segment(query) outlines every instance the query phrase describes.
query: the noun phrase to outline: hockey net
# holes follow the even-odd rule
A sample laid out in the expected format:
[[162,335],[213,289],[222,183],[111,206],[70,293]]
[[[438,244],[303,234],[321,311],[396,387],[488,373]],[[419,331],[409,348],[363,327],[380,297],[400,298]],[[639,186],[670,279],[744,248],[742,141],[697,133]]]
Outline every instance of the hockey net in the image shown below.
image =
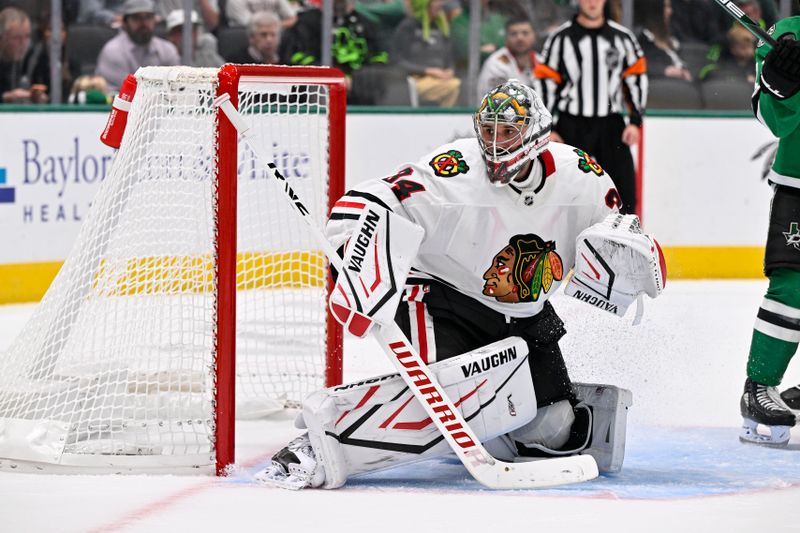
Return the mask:
[[344,91],[341,74],[329,68],[226,66],[222,70],[148,67],[137,71],[138,84],[123,141],[67,260],[23,331],[0,360],[0,469],[33,463],[126,469],[217,464],[218,471],[233,461],[233,374],[237,415],[255,417],[297,405],[309,391],[341,381],[341,333],[326,313],[327,261],[280,191],[213,105],[216,95],[228,92],[259,138],[320,225],[343,188]]

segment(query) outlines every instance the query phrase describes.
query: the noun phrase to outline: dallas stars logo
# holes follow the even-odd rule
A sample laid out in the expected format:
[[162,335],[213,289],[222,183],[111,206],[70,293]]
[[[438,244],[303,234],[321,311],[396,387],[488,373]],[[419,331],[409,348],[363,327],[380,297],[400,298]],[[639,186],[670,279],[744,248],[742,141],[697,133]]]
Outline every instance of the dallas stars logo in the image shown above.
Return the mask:
[[787,246],[793,246],[795,249],[800,250],[800,228],[797,222],[791,222],[790,227],[788,232],[783,232],[784,237],[786,238],[786,242]]

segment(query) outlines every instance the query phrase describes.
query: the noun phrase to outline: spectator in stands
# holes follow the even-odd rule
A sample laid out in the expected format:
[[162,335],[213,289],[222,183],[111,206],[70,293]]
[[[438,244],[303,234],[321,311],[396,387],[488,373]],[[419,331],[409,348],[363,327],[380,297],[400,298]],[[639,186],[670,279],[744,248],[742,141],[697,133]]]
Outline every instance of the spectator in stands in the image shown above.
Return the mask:
[[761,15],[757,18],[753,18],[753,20],[761,21],[761,25],[765,29],[769,28],[777,22],[779,18],[779,12],[777,2],[777,0],[745,0],[741,2],[737,1],[737,6],[738,4],[747,15],[748,13],[748,4],[757,4]]
[[[348,94],[347,100],[350,105],[373,105],[384,90],[385,78],[385,66],[388,60],[388,55],[381,45],[377,29],[369,19],[355,10],[355,0],[334,0],[333,5],[334,10],[332,56],[333,65],[343,71],[347,77]],[[320,39],[322,18],[320,9],[313,9],[302,12],[296,25],[285,32],[281,40],[280,56],[289,64],[300,65],[319,64],[321,54]]]
[[[713,0],[672,0],[671,32],[680,42],[699,42],[710,44],[717,42],[723,35],[731,20],[729,16],[716,6]],[[637,5],[635,11],[639,10]]]
[[[525,17],[526,14],[518,4],[517,0],[503,0],[502,3],[495,0],[482,0],[479,49],[481,62],[485,61],[490,55],[504,46],[505,32],[505,23],[509,18],[497,7],[506,3],[519,7],[517,19]],[[459,69],[466,68],[469,55],[470,11],[468,5],[463,12],[450,23],[455,62]]]
[[[24,77],[31,83],[31,87],[41,87],[43,92],[42,99],[50,101],[50,96],[49,86],[51,82],[50,61],[49,49],[52,36],[52,27],[49,13],[45,12],[40,18],[38,28],[39,38],[27,54],[24,63]],[[70,90],[74,81],[80,74],[80,65],[67,54],[67,34],[62,21],[60,34],[61,50],[61,79],[62,87],[61,94],[66,97]]]
[[373,105],[384,91],[385,79],[385,67],[388,61],[388,53],[381,44],[377,28],[365,17],[355,10],[355,0],[334,0],[333,43],[332,52],[334,65],[345,73],[348,91],[347,102],[353,105]]
[[69,94],[68,103],[75,104],[107,104],[111,102],[110,92],[105,79],[100,76],[94,75],[83,75],[76,79]]
[[97,62],[96,73],[104,78],[113,92],[117,91],[128,74],[135,72],[140,66],[168,66],[180,64],[180,58],[174,45],[168,41],[154,36],[155,26],[155,9],[153,0],[126,0],[123,10],[122,30],[112,39],[105,44],[99,55]]
[[40,90],[33,91],[29,79],[25,79],[24,59],[31,42],[31,23],[27,14],[22,10],[12,7],[8,7],[0,11],[0,93],[3,103],[28,103],[41,99]]
[[444,0],[443,8],[448,21],[451,21],[463,13],[463,8],[462,4],[460,0]]
[[[199,11],[205,30],[213,33],[219,25],[220,21],[220,12],[218,0],[194,0],[194,5]],[[166,21],[170,13],[176,10],[184,10],[183,0],[155,0],[156,6],[156,15],[157,21]]]
[[393,34],[391,55],[392,61],[409,75],[413,76],[417,93],[421,101],[432,103],[445,107],[453,107],[458,100],[461,80],[455,76],[454,65],[454,58],[448,22],[444,13],[442,0],[410,0],[411,16],[406,17],[398,26]]
[[[736,5],[752,20],[756,22],[764,29],[766,29],[773,25],[778,19],[778,10],[775,0],[736,0]],[[728,29],[737,23],[723,10],[717,10],[716,15],[719,20],[718,24],[723,30],[720,34],[718,41],[724,43],[725,39],[724,37]]]
[[84,24],[95,24],[118,28],[122,26],[124,0],[81,0],[79,4],[78,22]]
[[477,83],[477,97],[479,102],[492,88],[513,78],[514,78],[529,86],[534,87],[534,72],[537,62],[534,47],[536,36],[531,22],[525,18],[521,20],[507,20],[505,28],[505,46],[491,55],[483,64]]
[[693,77],[685,62],[679,55],[680,44],[670,33],[670,22],[672,14],[671,0],[638,0],[634,14],[636,26],[639,28],[638,39],[646,58],[648,75],[652,80],[666,77],[692,81]]
[[753,67],[755,51],[756,38],[742,26],[736,23],[727,33],[727,47],[714,47],[710,52],[709,56],[710,62],[700,70],[699,79],[703,81],[722,79],[733,82],[740,82],[753,85],[755,81],[755,71]]
[[78,17],[82,0],[63,0],[62,5],[62,13],[64,22],[68,26],[74,24],[78,22]]
[[296,23],[290,28],[282,31],[279,49],[279,56],[283,62],[292,65],[321,65],[321,44],[322,12],[320,8],[313,7],[299,12]]
[[278,15],[282,22],[282,27],[285,29],[294,25],[297,21],[297,14],[295,10],[287,0],[227,0],[225,9],[227,20],[229,26],[247,26],[252,16],[257,12],[266,11],[272,12]]
[[281,40],[281,22],[277,15],[271,12],[259,12],[252,17],[248,25],[247,32],[249,45],[227,59],[234,63],[280,64],[279,48]]
[[408,4],[408,0],[389,0],[373,3],[366,3],[362,0],[358,0],[357,7],[358,12],[366,17],[377,27],[380,34],[387,37],[383,41],[388,41],[397,25],[407,16],[409,8]]
[[[217,53],[217,43],[215,38],[211,34],[204,31],[200,27],[200,20],[196,12],[191,11],[192,31],[193,55],[191,66],[198,67],[218,67],[225,63],[224,59]],[[184,12],[181,8],[169,13],[166,20],[167,38],[177,49],[182,58],[183,56],[183,34]]]

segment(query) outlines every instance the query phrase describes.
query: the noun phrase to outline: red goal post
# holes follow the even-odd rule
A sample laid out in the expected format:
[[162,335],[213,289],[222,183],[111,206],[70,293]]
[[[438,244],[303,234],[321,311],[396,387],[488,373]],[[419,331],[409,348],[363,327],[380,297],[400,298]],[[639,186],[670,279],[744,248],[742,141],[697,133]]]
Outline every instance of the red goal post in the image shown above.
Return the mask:
[[[290,84],[311,83],[327,87],[331,101],[329,109],[329,157],[328,176],[330,189],[327,207],[328,215],[344,190],[346,90],[343,74],[337,69],[314,67],[227,65],[220,70],[217,96],[228,94],[234,107],[238,107],[238,87],[242,80],[260,80],[269,79],[271,83],[286,83]],[[217,110],[218,129],[219,187],[220,203],[233,208],[219,212],[219,233],[228,237],[217,242],[236,243],[236,184],[238,180],[237,159],[230,156],[236,153],[228,147],[237,146],[237,131],[221,110]],[[217,416],[218,424],[217,475],[234,462],[235,389],[226,386],[217,388]],[[235,308],[228,308],[218,314],[218,340],[222,366],[218,370],[218,374],[225,383],[234,384],[236,380],[230,375],[234,371],[235,351]],[[326,363],[326,386],[338,385],[342,380],[342,328],[328,312],[326,316],[328,353]],[[222,245],[219,249],[220,263],[219,281],[221,294],[236,294],[236,272],[235,250]],[[328,293],[334,288],[330,272],[327,277]]]

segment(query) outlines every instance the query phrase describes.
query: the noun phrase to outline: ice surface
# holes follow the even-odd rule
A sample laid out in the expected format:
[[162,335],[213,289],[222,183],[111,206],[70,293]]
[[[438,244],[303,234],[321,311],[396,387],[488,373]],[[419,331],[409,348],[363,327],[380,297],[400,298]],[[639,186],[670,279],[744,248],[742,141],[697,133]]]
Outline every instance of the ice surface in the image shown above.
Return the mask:
[[[85,476],[0,473],[0,532],[35,531],[260,531],[283,532],[364,531],[392,533],[542,531],[754,531],[764,526],[777,531],[798,531],[797,503],[800,498],[800,434],[796,429],[788,451],[743,445],[738,442],[738,404],[753,321],[767,283],[763,281],[669,282],[660,300],[647,302],[643,324],[631,327],[632,312],[623,320],[557,295],[553,302],[569,329],[562,346],[573,380],[616,384],[633,390],[634,404],[630,411],[626,459],[622,473],[582,484],[537,491],[488,491],[476,483],[455,459],[445,458],[355,478],[340,490],[291,492],[254,485],[250,476],[296,432],[287,413],[269,421],[239,423],[237,431],[237,471],[232,477],[220,480],[201,471],[194,475]],[[346,340],[345,378],[351,380],[389,371],[390,365],[372,341]],[[32,306],[0,306],[0,351],[6,348],[32,311]],[[791,364],[784,384],[800,383],[800,360]]]

